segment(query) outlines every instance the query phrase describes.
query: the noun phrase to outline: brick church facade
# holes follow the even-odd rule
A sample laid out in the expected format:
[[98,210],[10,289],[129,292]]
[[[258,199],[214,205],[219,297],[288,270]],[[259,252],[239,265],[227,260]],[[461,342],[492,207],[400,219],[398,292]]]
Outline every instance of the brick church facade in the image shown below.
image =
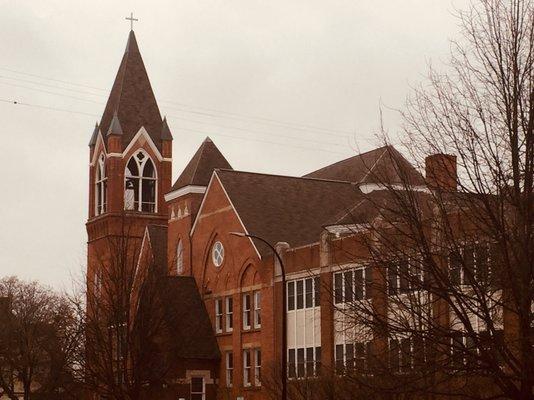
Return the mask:
[[[336,318],[332,300],[337,272],[367,256],[365,248],[354,241],[345,243],[343,251],[336,250],[334,243],[344,232],[343,216],[370,193],[379,193],[384,180],[390,185],[402,185],[407,176],[414,187],[425,187],[426,179],[393,147],[382,147],[328,166],[302,177],[294,177],[235,171],[213,141],[206,138],[178,178],[172,181],[173,138],[167,121],[162,118],[132,31],[103,115],[90,140],[88,244],[88,281],[96,287],[100,278],[98,258],[106,255],[105,240],[128,235],[135,258],[136,285],[142,285],[143,277],[151,273],[160,274],[163,302],[186,311],[183,318],[171,325],[170,334],[176,342],[189,343],[176,349],[177,361],[167,375],[157,398],[203,400],[240,398],[254,400],[272,398],[272,389],[265,382],[280,371],[282,357],[287,357],[290,378],[313,377],[321,368],[333,370],[348,339],[345,333],[336,330]],[[232,234],[236,232],[258,236],[271,243],[282,257],[287,275],[287,354],[282,352],[282,280],[280,267],[270,248],[258,240]],[[437,155],[439,161],[448,160],[447,165],[454,171],[454,159]],[[376,181],[371,170],[381,175],[381,181]],[[455,188],[455,181],[444,183]],[[367,218],[365,213],[351,216]],[[399,176],[400,165],[404,176]]]

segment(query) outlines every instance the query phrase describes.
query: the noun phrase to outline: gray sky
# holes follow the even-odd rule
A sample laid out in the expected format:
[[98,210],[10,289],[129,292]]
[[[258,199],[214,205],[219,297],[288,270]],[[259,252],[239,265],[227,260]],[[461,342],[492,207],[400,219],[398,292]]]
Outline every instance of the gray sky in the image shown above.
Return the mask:
[[[15,105],[0,101],[3,180],[0,213],[0,276],[16,274],[24,278],[36,279],[59,288],[69,286],[71,277],[85,266],[88,171],[88,143],[95,121],[100,118],[126,43],[129,25],[124,19],[132,10],[140,20],[134,27],[144,61],[162,113],[167,115],[174,138],[173,178],[178,175],[207,134],[211,137],[235,169],[294,175],[301,175],[373,146],[372,132],[379,126],[378,102],[394,108],[402,106],[411,86],[422,80],[430,59],[435,65],[448,58],[449,39],[458,36],[457,21],[451,16],[455,8],[464,6],[467,0],[320,0],[235,0],[231,1],[183,0],[120,1],[40,0],[0,0],[0,100],[12,100],[48,108]],[[385,126],[394,135],[400,124],[395,112],[385,110]]]

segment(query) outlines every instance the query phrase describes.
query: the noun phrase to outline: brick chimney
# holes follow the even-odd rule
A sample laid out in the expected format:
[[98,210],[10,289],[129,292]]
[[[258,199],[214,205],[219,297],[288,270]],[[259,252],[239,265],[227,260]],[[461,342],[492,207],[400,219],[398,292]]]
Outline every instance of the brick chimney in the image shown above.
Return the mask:
[[429,188],[433,190],[456,191],[457,189],[458,178],[457,173],[457,160],[456,156],[447,154],[433,154],[425,158],[425,167],[426,181]]

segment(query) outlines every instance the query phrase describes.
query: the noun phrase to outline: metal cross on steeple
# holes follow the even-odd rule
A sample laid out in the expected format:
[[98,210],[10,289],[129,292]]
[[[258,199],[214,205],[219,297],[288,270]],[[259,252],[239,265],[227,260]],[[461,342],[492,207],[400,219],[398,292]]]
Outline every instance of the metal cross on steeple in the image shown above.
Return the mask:
[[133,17],[133,12],[132,14],[131,12],[130,17],[126,17],[125,19],[130,21],[131,25],[131,30],[133,30],[133,25],[134,21],[138,22],[138,19]]

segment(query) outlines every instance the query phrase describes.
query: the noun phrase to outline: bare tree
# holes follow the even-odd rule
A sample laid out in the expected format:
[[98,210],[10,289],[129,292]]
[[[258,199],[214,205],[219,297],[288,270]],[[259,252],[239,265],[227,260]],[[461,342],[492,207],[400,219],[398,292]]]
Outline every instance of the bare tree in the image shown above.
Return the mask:
[[80,338],[80,333],[77,329],[74,312],[65,296],[61,296],[35,282],[24,282],[14,277],[0,279],[0,297],[2,301],[0,339],[0,388],[7,397],[14,400],[21,397],[25,399],[42,398],[76,398],[77,388],[74,378],[71,373],[71,365],[74,355],[75,344]]
[[127,222],[123,221],[122,231],[120,235],[101,240],[92,266],[88,269],[83,286],[83,294],[73,301],[78,304],[80,321],[85,333],[85,344],[79,353],[80,378],[90,393],[113,399],[139,399],[146,388],[162,387],[171,362],[164,350],[164,331],[169,315],[165,313],[158,285],[167,265],[156,265],[149,252],[139,261],[141,241],[134,237]]
[[[428,81],[414,92],[403,114],[405,148],[420,169],[426,166],[426,187],[417,186],[403,164],[394,163],[399,181],[394,186],[383,171],[368,170],[383,189],[370,192],[345,218],[346,231],[331,239],[332,255],[355,261],[360,267],[340,273],[335,277],[333,296],[337,315],[336,327],[352,339],[351,345],[338,348],[337,372],[357,388],[404,398],[414,396],[431,398],[441,395],[486,398],[532,399],[534,386],[533,319],[534,283],[533,195],[534,141],[534,4],[531,0],[476,0],[467,11],[459,12],[463,35],[462,41],[453,42],[452,59],[446,74],[431,69]],[[348,239],[363,244],[366,254],[349,250]],[[395,149],[389,148],[389,156],[396,161]],[[389,142],[387,135],[381,134],[385,144]]]

